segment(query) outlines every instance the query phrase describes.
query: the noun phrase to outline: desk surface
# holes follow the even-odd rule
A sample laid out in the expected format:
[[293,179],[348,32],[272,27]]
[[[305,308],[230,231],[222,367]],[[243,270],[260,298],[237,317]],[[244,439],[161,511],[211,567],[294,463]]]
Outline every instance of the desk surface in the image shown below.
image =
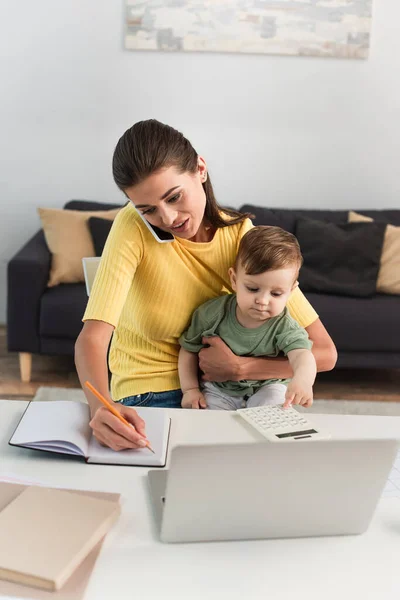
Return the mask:
[[[85,600],[99,600],[116,597],[120,600],[131,600],[135,597],[151,600],[172,597],[176,600],[241,600],[245,597],[254,600],[287,600],[291,598],[313,600],[357,600],[398,599],[400,595],[398,560],[400,553],[400,502],[398,498],[386,498],[381,500],[368,532],[360,536],[168,545],[158,541],[152,516],[145,468],[91,465],[73,459],[8,446],[8,441],[27,403],[19,401],[0,401],[0,473],[56,486],[120,492],[122,496],[122,514],[117,524],[107,536],[85,595]],[[172,417],[170,446],[192,442],[210,443],[259,440],[258,434],[247,428],[230,412],[176,410],[168,411]],[[312,414],[314,424],[328,429],[335,438],[388,436],[399,437],[400,417],[385,417]]]

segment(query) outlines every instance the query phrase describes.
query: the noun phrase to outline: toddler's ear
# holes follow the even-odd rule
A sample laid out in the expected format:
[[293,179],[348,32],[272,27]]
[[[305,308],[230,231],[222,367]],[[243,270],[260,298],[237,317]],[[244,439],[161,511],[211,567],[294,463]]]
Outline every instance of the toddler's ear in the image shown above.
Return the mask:
[[236,273],[234,268],[232,267],[230,267],[228,273],[230,278],[232,290],[233,289],[235,292],[237,288],[236,285]]
[[296,280],[293,285],[292,287],[292,291],[299,286],[299,284],[298,280]]

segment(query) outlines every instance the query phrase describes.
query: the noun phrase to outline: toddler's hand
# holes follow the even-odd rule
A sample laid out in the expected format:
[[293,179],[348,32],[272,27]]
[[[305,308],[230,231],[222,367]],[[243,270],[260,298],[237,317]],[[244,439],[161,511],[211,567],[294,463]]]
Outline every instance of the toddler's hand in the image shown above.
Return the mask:
[[293,378],[289,384],[286,391],[285,400],[283,408],[289,408],[292,404],[296,405],[300,405],[306,407],[310,407],[313,402],[313,390],[311,385],[305,381],[298,379]]
[[207,408],[207,404],[203,394],[199,389],[191,389],[184,393],[181,404],[183,408],[203,409]]

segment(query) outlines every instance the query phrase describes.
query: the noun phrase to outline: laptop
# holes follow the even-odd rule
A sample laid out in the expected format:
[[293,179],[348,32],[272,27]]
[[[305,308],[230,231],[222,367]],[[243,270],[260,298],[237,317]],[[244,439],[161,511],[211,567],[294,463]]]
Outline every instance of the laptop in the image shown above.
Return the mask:
[[97,270],[100,263],[101,257],[83,257],[82,260],[87,295],[89,296],[93,285]]
[[325,440],[295,444],[249,443],[177,446],[172,449],[169,470],[148,471],[148,480],[153,508],[161,542],[198,542],[360,534],[366,532],[398,451],[398,441],[391,439],[358,439],[354,440]]

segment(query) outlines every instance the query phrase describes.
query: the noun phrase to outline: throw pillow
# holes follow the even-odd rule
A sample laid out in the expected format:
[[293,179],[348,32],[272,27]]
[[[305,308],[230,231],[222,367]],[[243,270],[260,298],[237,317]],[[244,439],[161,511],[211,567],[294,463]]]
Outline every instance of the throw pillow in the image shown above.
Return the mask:
[[52,259],[48,287],[52,287],[62,283],[75,283],[84,281],[84,276],[81,258],[94,256],[94,249],[87,222],[90,217],[94,215],[111,220],[113,220],[121,208],[105,211],[80,211],[60,209],[38,208],[38,212],[41,220],[47,245],[52,255]]
[[253,214],[252,221],[254,225],[266,225],[277,226],[289,232],[294,233],[297,219],[302,218],[338,223],[346,222],[347,218],[347,211],[343,210],[314,209],[278,208],[269,208],[248,204],[244,204],[239,209],[240,212]]
[[[396,294],[400,295],[400,227],[388,224],[386,228],[377,282],[377,291],[386,294]],[[373,219],[350,210],[348,217],[348,222],[373,222]]]
[[95,251],[96,256],[98,257],[102,255],[103,249],[112,226],[112,221],[106,219],[95,217],[91,217],[88,221],[91,236]]
[[337,224],[309,219],[299,219],[296,224],[296,235],[299,242],[304,259],[304,263],[300,271],[299,282],[303,291],[310,291],[360,297],[372,296],[376,291],[376,284],[385,229],[385,225],[380,223],[351,223]]

